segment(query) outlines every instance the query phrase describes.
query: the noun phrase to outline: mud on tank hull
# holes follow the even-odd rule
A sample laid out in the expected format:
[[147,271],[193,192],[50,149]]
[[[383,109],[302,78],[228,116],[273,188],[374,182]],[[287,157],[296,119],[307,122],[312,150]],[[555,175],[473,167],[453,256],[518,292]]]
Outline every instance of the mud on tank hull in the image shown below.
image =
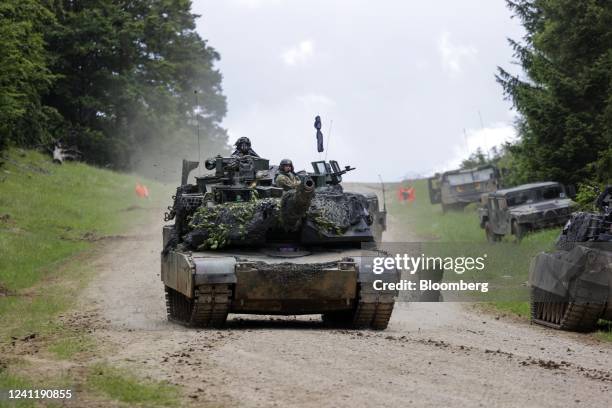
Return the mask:
[[398,277],[396,272],[375,275],[365,265],[368,261],[361,257],[361,250],[329,251],[289,259],[272,257],[261,251],[246,253],[227,251],[203,252],[183,252],[172,250],[162,257],[162,267],[161,278],[165,285],[167,310],[169,320],[191,327],[223,327],[229,313],[279,315],[322,314],[325,322],[331,326],[382,330],[387,327],[394,305],[396,291],[375,291],[372,284],[374,280],[397,281]]

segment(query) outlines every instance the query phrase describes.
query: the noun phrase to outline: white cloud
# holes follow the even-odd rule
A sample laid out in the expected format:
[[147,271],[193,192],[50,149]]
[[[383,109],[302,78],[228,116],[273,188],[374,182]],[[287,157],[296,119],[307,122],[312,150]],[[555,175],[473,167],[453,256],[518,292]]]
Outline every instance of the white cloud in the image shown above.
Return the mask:
[[450,39],[450,32],[443,32],[440,36],[438,42],[438,49],[442,62],[443,68],[452,76],[456,76],[462,72],[464,62],[467,60],[473,60],[479,51],[473,45],[461,45],[453,44]]
[[297,45],[289,49],[282,54],[282,58],[285,64],[289,66],[294,66],[303,63],[309,59],[314,55],[314,45],[312,41],[308,40],[304,40]]
[[479,148],[485,153],[490,152],[493,147],[498,147],[507,142],[511,142],[516,141],[517,135],[516,130],[513,126],[506,123],[495,123],[490,126],[480,129],[466,129],[464,134],[461,136],[463,143],[458,144],[454,150],[453,158],[443,165],[439,170],[443,171],[458,168],[462,161],[467,158]]

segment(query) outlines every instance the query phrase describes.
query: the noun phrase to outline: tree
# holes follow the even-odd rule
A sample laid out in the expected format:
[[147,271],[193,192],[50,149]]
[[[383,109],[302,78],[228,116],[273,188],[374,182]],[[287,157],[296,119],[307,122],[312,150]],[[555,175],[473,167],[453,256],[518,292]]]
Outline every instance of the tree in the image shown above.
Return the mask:
[[521,115],[517,125],[521,138],[519,142],[509,148],[520,170],[522,181],[541,180],[553,180],[569,183],[579,183],[587,179],[608,180],[612,177],[612,29],[612,3],[608,0],[507,0],[508,5],[522,22],[526,31],[523,42],[509,40],[518,61],[527,77],[512,74],[502,68],[498,68],[497,79]]
[[474,168],[479,166],[484,165],[489,163],[489,161],[480,147],[479,146],[474,153],[470,154],[468,158],[463,160],[460,166],[461,169],[465,169]]
[[[221,74],[213,67],[220,55],[195,33],[195,16],[190,12],[191,0],[77,0],[49,1],[48,5],[57,17],[58,25],[46,33],[49,46],[56,55],[52,68],[60,77],[43,101],[58,110],[65,120],[59,132],[67,142],[78,145],[88,160],[101,165],[110,164],[117,168],[133,168],[153,151],[181,157],[194,150],[194,138],[189,121],[197,116],[202,130],[204,144],[221,152],[227,149],[227,135],[219,124],[226,112],[226,101],[221,88]],[[194,91],[199,95],[197,107],[195,102]]]
[[43,27],[53,24],[53,15],[36,0],[4,0],[0,4],[0,148],[9,140],[24,145],[34,145],[47,135],[46,123],[53,115],[53,111],[45,108],[41,105],[41,96],[52,84],[54,77],[48,68],[49,55],[45,49],[43,37]]

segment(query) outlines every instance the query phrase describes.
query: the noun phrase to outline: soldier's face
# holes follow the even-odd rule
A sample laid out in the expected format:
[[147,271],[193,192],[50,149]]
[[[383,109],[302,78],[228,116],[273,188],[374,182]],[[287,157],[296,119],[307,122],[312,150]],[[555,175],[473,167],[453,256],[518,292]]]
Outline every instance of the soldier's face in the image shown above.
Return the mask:
[[248,145],[245,143],[240,143],[238,147],[241,152],[246,153],[248,152]]
[[292,165],[288,165],[286,164],[282,166],[282,171],[284,172],[288,172],[292,171]]

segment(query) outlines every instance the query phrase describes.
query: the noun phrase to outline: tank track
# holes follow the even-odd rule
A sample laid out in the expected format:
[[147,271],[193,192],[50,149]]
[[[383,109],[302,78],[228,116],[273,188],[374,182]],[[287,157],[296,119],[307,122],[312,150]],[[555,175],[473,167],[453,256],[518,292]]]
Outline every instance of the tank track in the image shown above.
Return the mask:
[[376,330],[383,330],[387,328],[394,306],[394,294],[374,290],[371,284],[359,284],[359,299],[354,316],[353,326],[357,328],[370,328]]
[[597,323],[605,308],[605,304],[591,303],[579,299],[569,302],[565,299],[557,295],[545,291],[538,288],[532,288],[530,305],[532,322],[538,324],[557,329],[563,330],[584,332],[591,331],[595,328]]
[[334,312],[323,314],[323,322],[331,326],[358,329],[364,329],[383,330],[387,328],[394,306],[394,294],[374,290],[370,285],[364,286],[360,283],[359,292],[359,299],[354,310],[339,312]]
[[214,284],[216,285],[201,285],[196,289],[193,300],[183,294],[167,286],[165,287],[165,291],[167,314],[169,320],[187,326],[205,328],[209,327],[220,328],[225,325],[231,303],[232,289],[231,285]]

